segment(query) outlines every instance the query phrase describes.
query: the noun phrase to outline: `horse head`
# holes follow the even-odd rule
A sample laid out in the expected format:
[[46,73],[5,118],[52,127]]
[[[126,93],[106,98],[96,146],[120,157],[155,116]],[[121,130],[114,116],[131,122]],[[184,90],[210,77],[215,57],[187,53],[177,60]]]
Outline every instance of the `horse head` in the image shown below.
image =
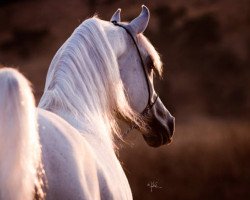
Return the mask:
[[142,6],[142,10],[139,16],[134,19],[130,22],[121,22],[121,9],[118,9],[113,15],[110,21],[114,24],[112,31],[109,35],[110,42],[115,50],[118,62],[121,77],[131,108],[142,117],[145,125],[145,128],[140,129],[147,144],[153,147],[157,147],[170,142],[174,132],[174,128],[175,120],[156,93],[153,81],[155,73],[161,74],[162,70],[162,63],[158,54],[152,45],[143,34],[148,25],[150,14],[149,10],[146,6]]

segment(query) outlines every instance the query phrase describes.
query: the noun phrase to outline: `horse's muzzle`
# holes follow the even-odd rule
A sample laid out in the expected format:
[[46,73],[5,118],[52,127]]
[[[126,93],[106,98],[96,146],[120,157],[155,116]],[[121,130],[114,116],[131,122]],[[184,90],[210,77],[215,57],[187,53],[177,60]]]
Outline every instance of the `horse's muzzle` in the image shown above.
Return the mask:
[[166,123],[161,123],[157,120],[152,120],[149,124],[150,129],[149,130],[146,134],[143,134],[144,139],[149,146],[154,147],[158,147],[162,145],[170,143],[172,140],[173,135],[175,130],[175,118],[171,116],[167,121]]

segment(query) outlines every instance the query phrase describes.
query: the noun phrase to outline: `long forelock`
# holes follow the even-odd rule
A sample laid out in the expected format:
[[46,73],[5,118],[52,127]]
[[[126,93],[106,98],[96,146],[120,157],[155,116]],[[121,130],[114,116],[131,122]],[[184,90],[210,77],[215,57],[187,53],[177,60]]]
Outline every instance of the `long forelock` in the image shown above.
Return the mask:
[[163,65],[161,60],[159,54],[150,42],[143,34],[139,34],[137,37],[138,39],[138,43],[140,50],[145,57],[148,55],[149,56],[150,56],[154,65],[154,70],[160,75],[158,76],[162,76],[163,70]]

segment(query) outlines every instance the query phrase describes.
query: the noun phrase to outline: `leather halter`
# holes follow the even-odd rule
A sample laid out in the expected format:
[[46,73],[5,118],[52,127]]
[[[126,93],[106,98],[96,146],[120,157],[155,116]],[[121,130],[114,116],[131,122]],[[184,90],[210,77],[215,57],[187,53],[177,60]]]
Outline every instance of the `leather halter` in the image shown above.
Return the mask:
[[[152,102],[151,99],[153,98],[153,94],[151,94],[150,85],[150,81],[147,72],[146,68],[143,61],[142,56],[139,49],[134,37],[133,37],[132,33],[128,30],[128,28],[121,24],[120,24],[116,21],[110,21],[116,26],[118,26],[124,29],[126,29],[125,30],[131,38],[137,50],[139,57],[140,57],[141,65],[142,66],[146,81],[149,95],[148,97],[148,101],[147,105],[141,113],[142,116],[147,116],[149,112],[152,108],[156,102],[158,98],[158,94],[156,94],[156,96],[154,100]],[[132,125],[130,130],[128,132],[137,126],[133,125]]]

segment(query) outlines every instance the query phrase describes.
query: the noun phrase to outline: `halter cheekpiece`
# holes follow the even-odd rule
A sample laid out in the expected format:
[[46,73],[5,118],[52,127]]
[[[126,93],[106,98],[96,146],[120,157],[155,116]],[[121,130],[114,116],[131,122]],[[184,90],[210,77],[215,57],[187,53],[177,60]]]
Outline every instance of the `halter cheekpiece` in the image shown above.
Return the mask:
[[[148,101],[147,105],[141,113],[142,116],[147,116],[149,111],[150,111],[156,102],[158,98],[158,93],[156,96],[154,100],[152,102],[151,100],[153,96],[151,93],[150,86],[150,82],[145,65],[144,64],[140,51],[135,39],[132,34],[127,27],[121,24],[120,24],[116,21],[110,21],[116,26],[118,26],[124,29],[128,34],[131,38],[137,50],[141,63],[145,77],[147,85],[149,95],[148,97]],[[127,132],[128,132],[135,128],[136,126],[134,123]]]

